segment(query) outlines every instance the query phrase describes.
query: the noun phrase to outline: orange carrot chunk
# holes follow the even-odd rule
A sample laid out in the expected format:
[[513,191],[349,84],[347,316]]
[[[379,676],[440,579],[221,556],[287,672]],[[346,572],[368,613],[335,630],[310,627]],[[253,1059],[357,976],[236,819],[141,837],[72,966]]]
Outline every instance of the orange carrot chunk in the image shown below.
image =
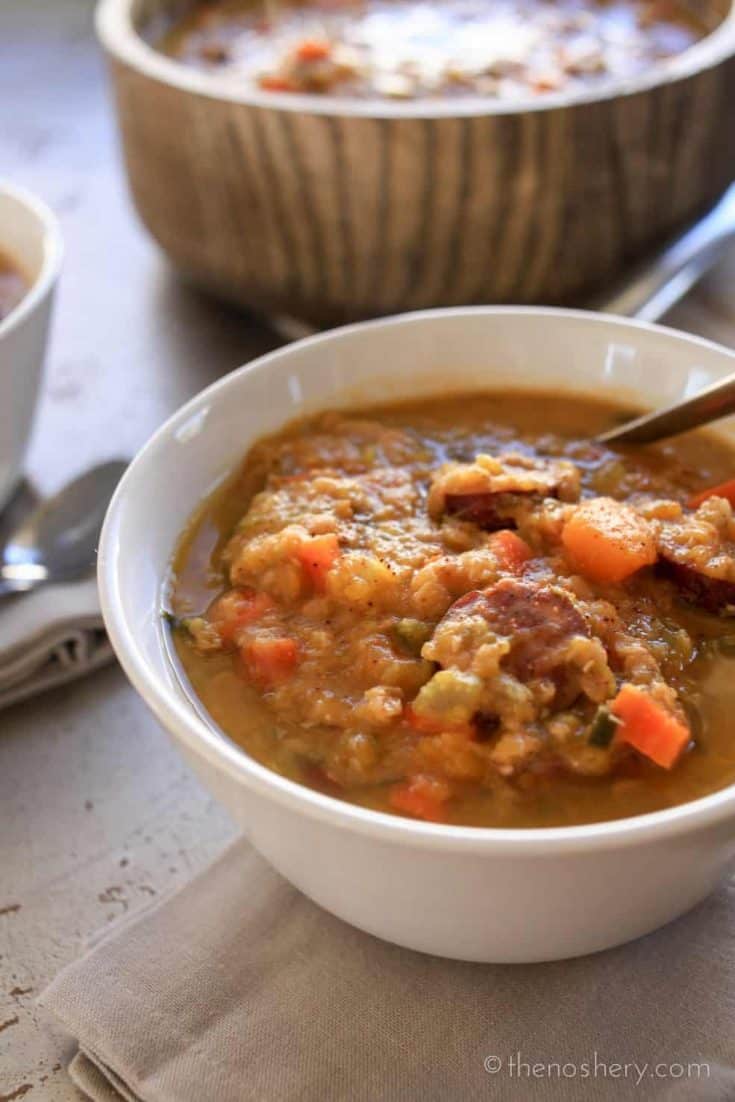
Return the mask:
[[735,507],[735,479],[733,479],[707,489],[694,496],[688,501],[689,508],[696,509],[705,501],[712,497],[718,497],[726,499],[731,505]]
[[243,647],[241,653],[246,668],[253,678],[260,682],[266,687],[270,687],[288,679],[298,661],[298,648],[294,639],[287,637],[263,637],[254,638]]
[[688,726],[656,701],[642,688],[626,683],[622,687],[609,710],[620,721],[615,738],[632,746],[639,752],[663,768],[671,769],[689,744],[691,736]]
[[410,705],[405,705],[403,713],[403,720],[411,729],[422,734],[435,734],[441,732],[441,725],[430,719],[416,713]]
[[454,725],[448,723],[446,719],[418,713],[409,705],[405,706],[403,713],[403,720],[406,725],[418,733],[426,735],[434,735],[449,731],[458,734],[464,734],[470,739],[475,738],[476,730],[472,724]]
[[527,543],[519,536],[511,530],[505,529],[493,533],[489,538],[488,542],[491,549],[497,556],[503,568],[517,573],[531,557],[532,553]]
[[291,91],[295,91],[295,84],[286,78],[275,75],[264,74],[259,79],[259,84],[262,89],[269,91],[280,92]]
[[393,809],[420,819],[436,822],[446,821],[445,806],[451,794],[448,785],[442,780],[419,774],[394,787],[390,794],[390,804]]
[[657,556],[655,540],[651,525],[630,506],[607,497],[599,497],[582,502],[576,509],[562,530],[562,542],[577,569],[589,579],[603,583],[618,583],[643,567],[655,563]]
[[333,532],[311,537],[300,546],[297,551],[297,557],[306,575],[316,592],[323,592],[325,588],[325,581],[327,573],[339,555],[339,545],[337,536]]
[[331,53],[331,46],[329,42],[325,40],[315,39],[306,39],[297,45],[295,52],[296,57],[301,61],[308,62],[323,60],[327,59]]
[[240,628],[261,618],[266,611],[274,606],[274,602],[267,594],[258,592],[248,587],[231,589],[219,597],[210,605],[207,616],[224,642],[232,642],[235,635]]

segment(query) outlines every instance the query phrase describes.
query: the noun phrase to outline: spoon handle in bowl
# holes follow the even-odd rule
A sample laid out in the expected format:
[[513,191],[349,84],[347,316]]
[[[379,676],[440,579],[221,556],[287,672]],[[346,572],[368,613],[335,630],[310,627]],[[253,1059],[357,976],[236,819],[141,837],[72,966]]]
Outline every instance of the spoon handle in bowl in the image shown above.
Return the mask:
[[735,413],[735,374],[731,374],[689,398],[665,409],[644,415],[619,427],[614,428],[595,437],[600,443],[649,443],[682,433]]
[[733,184],[713,207],[698,221],[684,231],[661,252],[629,275],[613,294],[596,303],[595,308],[605,312],[652,322],[658,321],[692,288],[721,257],[735,239],[735,184]]

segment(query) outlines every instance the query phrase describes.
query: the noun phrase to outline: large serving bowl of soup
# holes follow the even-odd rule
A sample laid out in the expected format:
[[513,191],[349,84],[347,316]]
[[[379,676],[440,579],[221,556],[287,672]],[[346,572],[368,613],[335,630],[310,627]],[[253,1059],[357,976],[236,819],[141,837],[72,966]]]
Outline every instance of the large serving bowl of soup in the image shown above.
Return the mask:
[[110,508],[100,546],[99,574],[105,620],[115,649],[130,678],[193,767],[277,870],[323,907],[365,930],[414,949],[470,960],[521,961],[559,958],[598,950],[645,933],[692,907],[712,889],[735,851],[735,735],[732,728],[735,559],[732,510],[735,434],[729,424],[653,447],[604,447],[591,436],[634,411],[670,402],[735,370],[735,354],[667,329],[573,311],[495,307],[428,312],[355,325],[286,347],[230,374],[190,402],[161,428],[129,467]]
[[261,6],[254,0],[224,0],[184,4],[169,0],[101,0],[98,31],[110,61],[124,154],[133,199],[144,223],[180,270],[201,285],[245,306],[324,325],[423,307],[486,302],[567,303],[604,282],[716,198],[735,176],[735,133],[727,124],[735,79],[735,21],[730,0],[670,0],[441,0],[429,6],[412,0],[322,0]]

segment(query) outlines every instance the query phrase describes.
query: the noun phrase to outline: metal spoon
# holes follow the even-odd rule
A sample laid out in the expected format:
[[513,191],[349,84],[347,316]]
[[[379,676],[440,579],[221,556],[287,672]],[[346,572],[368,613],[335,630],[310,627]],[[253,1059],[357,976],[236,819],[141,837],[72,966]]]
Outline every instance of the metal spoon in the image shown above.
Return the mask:
[[58,494],[44,502],[25,517],[9,537],[0,555],[0,596],[28,591],[44,584],[79,579],[93,571],[100,532],[109,501],[127,465],[125,461],[114,460],[94,467],[65,486]]
[[663,409],[647,414],[598,435],[593,439],[601,443],[632,443],[645,444],[661,440],[707,424],[713,421],[735,413],[735,373],[692,396]]
[[[720,259],[735,240],[735,185],[731,185],[718,202],[696,223],[686,230],[663,251],[627,277],[622,287],[595,306],[604,312],[656,322]],[[671,406],[642,416],[594,437],[604,443],[651,443],[706,424],[735,412],[735,374]]]
[[733,184],[709,210],[656,253],[625,274],[621,283],[609,293],[588,303],[590,309],[656,323],[719,261],[735,240],[735,184]]

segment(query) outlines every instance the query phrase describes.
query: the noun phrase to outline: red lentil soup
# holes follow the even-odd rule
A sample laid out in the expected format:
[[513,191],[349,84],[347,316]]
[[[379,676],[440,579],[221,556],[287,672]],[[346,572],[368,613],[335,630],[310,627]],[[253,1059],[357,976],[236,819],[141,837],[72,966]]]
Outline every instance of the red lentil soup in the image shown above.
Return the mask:
[[330,412],[296,423],[253,446],[240,469],[201,506],[176,550],[169,595],[176,648],[191,685],[216,723],[254,758],[285,777],[365,807],[431,821],[512,828],[581,824],[636,815],[686,802],[735,782],[735,625],[728,618],[735,613],[735,453],[714,434],[696,433],[656,447],[609,447],[589,442],[589,436],[630,413],[581,395],[505,393],[445,397],[348,413]]
[[19,268],[7,255],[0,251],[0,322],[20,303],[29,288],[28,282]]
[[268,90],[337,95],[343,97],[409,99],[471,95],[514,101],[555,92],[585,90],[610,80],[631,78],[687,49],[711,30],[713,21],[682,0],[434,0],[310,0],[306,2],[212,0],[198,4],[158,43],[161,50],[191,66]]

